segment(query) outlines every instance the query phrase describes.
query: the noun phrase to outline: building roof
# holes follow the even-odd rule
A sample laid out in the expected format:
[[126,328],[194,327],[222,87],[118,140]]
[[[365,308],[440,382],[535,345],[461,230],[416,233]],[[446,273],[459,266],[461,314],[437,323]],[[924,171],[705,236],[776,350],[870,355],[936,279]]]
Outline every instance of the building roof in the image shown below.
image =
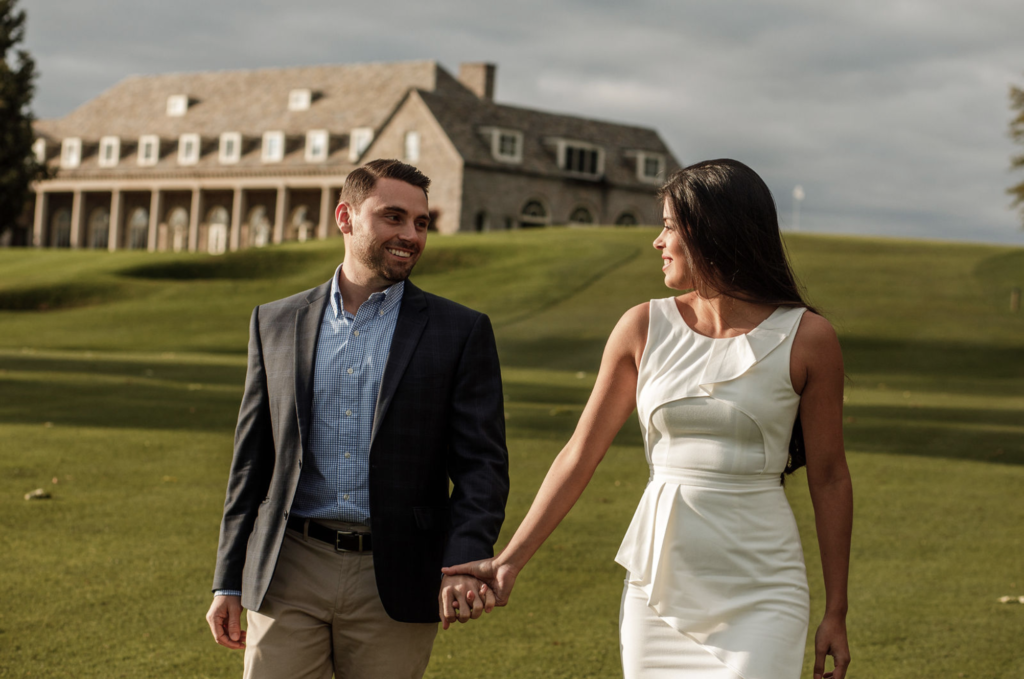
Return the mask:
[[[610,183],[622,185],[638,184],[635,161],[632,152],[643,151],[660,154],[666,157],[666,174],[677,168],[678,164],[657,132],[653,129],[505,105],[474,97],[444,96],[435,92],[419,91],[419,95],[452,141],[467,165],[504,170],[515,170],[547,176],[565,177],[558,164],[556,139],[583,141],[599,145],[605,150],[605,179]],[[514,165],[493,158],[490,138],[486,132],[487,128],[501,128],[523,132],[522,163]]]

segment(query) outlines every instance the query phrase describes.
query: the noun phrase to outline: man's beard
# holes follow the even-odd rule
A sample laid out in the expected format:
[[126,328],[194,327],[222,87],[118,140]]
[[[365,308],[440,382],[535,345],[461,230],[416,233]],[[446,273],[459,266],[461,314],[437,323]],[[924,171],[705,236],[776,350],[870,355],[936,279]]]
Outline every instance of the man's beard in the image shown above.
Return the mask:
[[[359,255],[360,262],[370,270],[383,279],[391,283],[396,283],[407,279],[412,271],[414,264],[407,268],[391,266],[387,260],[386,246],[378,246],[374,244],[363,250]],[[405,245],[398,241],[395,245],[402,244],[404,249],[414,251],[410,258],[415,258],[418,252],[415,246]]]

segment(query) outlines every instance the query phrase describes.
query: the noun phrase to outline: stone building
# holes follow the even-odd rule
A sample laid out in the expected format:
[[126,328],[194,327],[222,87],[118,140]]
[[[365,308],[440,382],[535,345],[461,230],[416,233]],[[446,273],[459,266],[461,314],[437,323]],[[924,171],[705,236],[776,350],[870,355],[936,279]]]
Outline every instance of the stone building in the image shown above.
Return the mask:
[[679,165],[654,130],[502,105],[494,101],[494,65],[462,64],[457,78],[433,61],[142,76],[128,78],[61,119],[37,121],[35,154],[56,170],[55,177],[36,183],[31,242],[40,247],[170,250],[216,253],[265,244],[336,236],[332,212],[348,172],[373,158],[400,158],[418,167],[434,180],[429,195],[434,228],[443,233],[575,223],[618,224],[661,223],[652,196],[665,175]]

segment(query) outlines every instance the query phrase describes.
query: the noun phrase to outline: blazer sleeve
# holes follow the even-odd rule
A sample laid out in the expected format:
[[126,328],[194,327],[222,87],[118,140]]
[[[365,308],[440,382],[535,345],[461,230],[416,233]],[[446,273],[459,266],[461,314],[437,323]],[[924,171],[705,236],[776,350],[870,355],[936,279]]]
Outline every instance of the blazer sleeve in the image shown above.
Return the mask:
[[500,369],[493,331],[487,315],[479,314],[465,343],[453,384],[451,434],[447,465],[449,477],[453,484],[449,508],[449,535],[442,564],[447,566],[490,557],[502,525],[509,490],[508,455],[505,438],[504,410]]
[[233,459],[231,465],[221,526],[213,586],[213,590],[241,590],[247,543],[253,528],[260,505],[266,496],[274,466],[275,454],[266,375],[259,326],[259,308],[257,305],[251,316],[246,380],[235,433]]

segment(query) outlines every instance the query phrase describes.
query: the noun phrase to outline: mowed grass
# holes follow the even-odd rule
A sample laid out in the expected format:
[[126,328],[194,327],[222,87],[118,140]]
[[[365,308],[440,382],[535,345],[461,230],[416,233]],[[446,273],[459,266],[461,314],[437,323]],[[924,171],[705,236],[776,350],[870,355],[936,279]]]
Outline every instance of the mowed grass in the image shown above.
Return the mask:
[[[214,645],[204,622],[241,383],[250,308],[326,281],[342,255],[338,240],[244,252],[219,258],[191,255],[0,250],[0,677],[234,677],[241,672],[241,656]],[[850,677],[1024,677],[1024,605],[998,603],[999,596],[1024,594],[1024,314],[1008,311],[1010,287],[1024,285],[1024,250],[972,245],[794,235],[786,240],[810,298],[839,328],[849,376],[845,424],[856,502],[849,625],[854,661]],[[413,280],[423,287],[489,313],[494,322],[502,357],[513,487],[502,544],[521,520],[553,456],[570,435],[593,383],[605,338],[622,311],[649,298],[665,296],[650,230],[605,228],[433,237]],[[438,635],[427,677],[620,677],[617,622],[623,571],[612,559],[648,477],[638,430],[633,421],[624,428],[580,502],[521,576],[509,607]],[[816,623],[824,603],[813,516],[802,472],[786,486],[804,539]],[[53,499],[27,502],[21,496],[41,486]]]

